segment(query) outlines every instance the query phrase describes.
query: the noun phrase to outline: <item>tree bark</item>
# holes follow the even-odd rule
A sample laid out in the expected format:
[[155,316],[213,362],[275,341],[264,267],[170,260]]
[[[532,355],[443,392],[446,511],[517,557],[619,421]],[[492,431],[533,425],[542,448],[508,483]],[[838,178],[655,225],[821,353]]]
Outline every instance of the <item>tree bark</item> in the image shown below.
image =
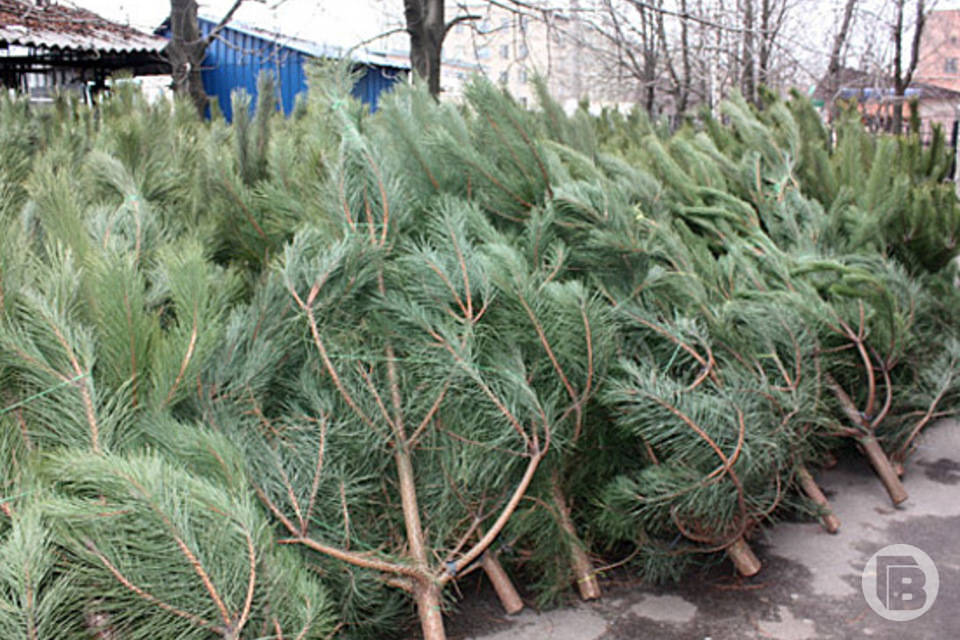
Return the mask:
[[825,99],[831,112],[831,119],[836,116],[833,104],[834,98],[839,88],[840,74],[843,51],[847,43],[858,0],[846,0],[841,26],[834,38],[828,63]]
[[758,83],[765,86],[769,85],[769,81],[771,49],[773,34],[772,14],[773,10],[773,4],[772,0],[761,0],[760,13],[759,53],[758,62]]
[[171,0],[170,25],[171,40],[166,49],[166,56],[171,65],[174,91],[178,94],[189,96],[202,118],[205,113],[208,102],[208,97],[203,86],[201,68],[208,47],[232,18],[244,0],[235,0],[223,17],[207,36],[201,37],[197,13],[197,0]]
[[758,573],[762,567],[761,563],[742,536],[732,543],[726,550],[728,555],[731,559],[739,573],[745,577],[749,577]]
[[206,51],[206,45],[200,35],[197,14],[197,0],[171,0],[171,10],[170,19],[171,39],[166,49],[166,54],[170,63],[174,90],[176,94],[188,96],[202,116],[205,111],[208,99],[202,84],[201,64]]
[[508,575],[496,557],[489,548],[482,556],[482,566],[487,577],[490,581],[500,601],[506,612],[511,615],[518,613],[524,608],[523,602]]
[[906,0],[895,0],[896,6],[894,33],[894,72],[893,76],[894,90],[894,103],[892,128],[894,134],[901,134],[903,126],[903,101],[906,90],[910,85],[919,60],[919,47],[925,22],[925,0],[917,0],[916,13],[913,36],[911,44],[911,59],[905,71],[902,63],[904,31],[904,13]]
[[833,512],[826,497],[806,467],[800,465],[797,471],[798,479],[802,488],[809,498],[826,511],[821,517],[822,524],[827,532],[832,534],[838,532],[840,525],[840,521]]
[[892,120],[892,132],[899,135],[902,129],[903,109],[901,99],[905,94],[906,85],[903,81],[902,65],[903,33],[903,19],[905,0],[895,0],[895,21],[893,34],[894,42],[894,71],[893,76],[894,100]]
[[418,615],[421,625],[423,640],[446,640],[446,637],[441,608],[441,588],[436,583],[417,585],[415,592],[415,599],[418,611]]
[[411,66],[416,74],[427,81],[429,91],[434,97],[438,96],[441,90],[441,57],[442,45],[447,29],[453,25],[446,25],[444,21],[444,0],[404,0],[406,26],[410,39],[410,52]]
[[754,56],[754,0],[743,0],[743,48],[742,91],[747,101],[756,103],[755,69]]
[[858,0],[847,0],[844,9],[843,17],[840,28],[834,38],[829,59],[827,73],[832,82],[836,80],[841,67],[841,60],[843,49],[846,45],[850,28],[853,20],[854,13]]
[[875,437],[871,436],[864,436],[858,440],[874,469],[880,478],[894,505],[898,505],[907,499],[908,495],[896,471]]
[[683,16],[681,19],[681,38],[682,76],[682,83],[677,100],[677,108],[678,114],[682,116],[686,111],[691,88],[691,79],[690,46],[689,32],[687,14],[687,0],[680,0],[680,6]]
[[640,13],[642,29],[643,63],[644,101],[644,106],[648,114],[655,117],[657,71],[657,50],[658,46],[653,28],[652,17],[643,9]]
[[600,598],[602,594],[591,560],[585,551],[576,531],[575,525],[570,515],[570,509],[560,486],[558,478],[554,478],[552,484],[553,499],[559,515],[560,525],[568,537],[569,559],[581,598],[585,600],[591,600]]
[[441,598],[442,585],[433,579],[427,553],[419,507],[413,466],[407,448],[408,444],[403,430],[399,404],[395,402],[395,415],[397,440],[395,444],[395,459],[401,504],[404,518],[409,555],[421,576],[415,583],[414,594],[424,640],[447,640],[442,615]]

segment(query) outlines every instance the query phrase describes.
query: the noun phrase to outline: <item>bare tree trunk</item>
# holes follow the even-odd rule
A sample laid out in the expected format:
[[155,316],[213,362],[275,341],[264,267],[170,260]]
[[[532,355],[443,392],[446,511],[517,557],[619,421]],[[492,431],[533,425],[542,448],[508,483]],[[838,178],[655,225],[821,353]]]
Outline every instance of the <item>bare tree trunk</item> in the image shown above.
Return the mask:
[[680,0],[679,9],[680,35],[679,50],[681,69],[678,73],[674,59],[675,52],[670,50],[666,27],[665,12],[659,10],[656,15],[656,23],[660,49],[663,55],[664,62],[672,84],[670,92],[674,100],[674,108],[675,126],[679,123],[680,119],[687,109],[691,84],[690,48],[687,7],[687,0]]
[[681,22],[681,46],[682,68],[682,83],[677,98],[677,108],[678,114],[682,115],[686,111],[690,93],[692,79],[690,57],[690,48],[687,0],[680,0],[680,6],[682,15]]
[[751,102],[756,102],[754,47],[754,0],[743,0],[743,48],[742,91],[746,99]]
[[441,49],[445,33],[443,0],[404,0],[406,24],[410,39],[410,51],[411,65],[416,74],[427,81],[430,93],[435,96],[440,95]]
[[201,64],[207,47],[201,38],[198,24],[196,0],[171,0],[171,13],[170,18],[171,40],[165,51],[171,65],[174,91],[178,94],[188,96],[202,116],[207,105],[207,96],[202,85]]
[[404,0],[404,9],[406,28],[410,38],[410,54],[411,66],[416,74],[427,81],[429,92],[436,97],[441,91],[442,45],[449,30],[460,22],[481,19],[480,15],[466,14],[461,15],[448,22],[444,20],[445,0]]
[[905,94],[906,87],[903,81],[902,66],[903,32],[903,18],[905,0],[895,0],[895,21],[893,33],[894,43],[894,70],[893,77],[895,102],[893,107],[892,130],[893,134],[900,134],[902,128],[903,106],[900,100]]
[[[716,27],[715,32],[714,54],[709,56],[709,103],[712,116],[717,118],[719,104],[721,93],[719,65],[719,58],[723,49],[724,39],[724,30]],[[723,0],[719,0],[715,15],[715,21],[717,25],[721,25],[723,17]],[[730,61],[735,63],[735,59]]]
[[198,21],[196,0],[171,0],[170,21],[171,40],[166,49],[166,55],[171,65],[174,92],[178,94],[189,96],[201,116],[205,113],[208,100],[202,81],[201,66],[208,47],[231,19],[244,0],[235,0],[225,15],[206,37],[201,37]]
[[772,22],[773,0],[761,0],[760,13],[759,53],[758,58],[758,82],[762,85],[769,85],[769,73],[773,26]]
[[839,77],[842,60],[843,50],[847,43],[858,0],[846,0],[841,26],[834,38],[828,63],[827,73],[826,94],[825,98],[829,103],[829,107],[833,112],[833,99],[839,89]]
[[894,40],[894,72],[893,76],[894,88],[894,100],[892,129],[894,134],[901,134],[903,126],[903,99],[910,84],[918,63],[920,38],[921,38],[926,16],[925,9],[925,0],[917,0],[914,30],[911,46],[911,58],[906,70],[903,70],[902,63],[904,28],[904,12],[906,0],[895,0],[896,11],[893,36]]
[[847,0],[845,5],[844,12],[840,28],[834,38],[827,69],[828,77],[835,80],[840,70],[843,49],[846,45],[855,10],[858,0]]
[[649,114],[654,115],[656,98],[656,86],[657,76],[656,72],[657,58],[657,45],[653,27],[653,17],[641,6],[640,10],[643,59],[644,107]]

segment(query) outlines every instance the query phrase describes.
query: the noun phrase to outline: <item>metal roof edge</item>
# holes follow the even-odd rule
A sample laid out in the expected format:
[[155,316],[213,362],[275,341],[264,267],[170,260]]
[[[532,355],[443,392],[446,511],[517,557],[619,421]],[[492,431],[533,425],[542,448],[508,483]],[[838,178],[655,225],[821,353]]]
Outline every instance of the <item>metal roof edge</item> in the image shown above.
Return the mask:
[[[410,62],[401,62],[391,59],[386,53],[376,52],[360,49],[348,49],[326,43],[308,40],[297,36],[287,35],[233,20],[224,27],[240,33],[267,40],[275,40],[279,45],[305,54],[312,57],[323,58],[343,58],[345,54],[349,54],[350,58],[358,63],[373,66],[387,67],[399,70],[410,70]],[[216,19],[205,15],[199,15],[198,20],[214,26],[220,22]]]

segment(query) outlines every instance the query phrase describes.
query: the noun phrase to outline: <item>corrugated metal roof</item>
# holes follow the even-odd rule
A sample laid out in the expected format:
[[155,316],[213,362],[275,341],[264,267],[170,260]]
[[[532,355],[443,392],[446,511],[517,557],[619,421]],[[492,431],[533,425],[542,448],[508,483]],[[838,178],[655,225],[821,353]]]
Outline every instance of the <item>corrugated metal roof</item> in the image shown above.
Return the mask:
[[[278,33],[234,20],[227,24],[226,28],[249,35],[276,42],[281,46],[297,51],[314,58],[328,58],[339,59],[349,55],[350,59],[362,64],[406,70],[410,69],[409,60],[403,60],[398,56],[392,56],[388,53],[361,47],[350,49]],[[213,24],[218,24],[218,19],[210,16],[203,15],[199,18]]]
[[135,52],[160,53],[168,42],[163,38],[146,34],[131,27],[109,21],[92,12],[68,5],[54,4],[40,6],[16,0],[0,0],[0,42],[16,45],[54,50],[89,51],[108,53],[130,53]]

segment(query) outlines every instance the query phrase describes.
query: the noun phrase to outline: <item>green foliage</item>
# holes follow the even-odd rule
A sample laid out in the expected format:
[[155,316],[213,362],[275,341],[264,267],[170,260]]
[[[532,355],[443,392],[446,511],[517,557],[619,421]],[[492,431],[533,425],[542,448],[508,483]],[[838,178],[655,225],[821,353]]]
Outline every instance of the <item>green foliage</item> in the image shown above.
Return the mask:
[[461,106],[436,102],[422,86],[398,86],[375,115],[348,95],[351,75],[343,66],[325,65],[312,71],[310,92],[286,120],[277,111],[270,75],[261,78],[258,106],[236,94],[233,123],[200,121],[189,104],[150,103],[128,86],[92,110],[65,98],[41,113],[22,100],[0,96],[0,364],[0,508],[0,628],[8,637],[83,637],[115,631],[126,637],[382,637],[404,633],[414,605],[429,616],[454,595],[448,587],[490,547],[531,581],[542,604],[592,579],[591,555],[627,563],[649,580],[672,579],[741,543],[788,511],[817,515],[822,509],[797,493],[798,472],[820,465],[842,437],[877,440],[894,461],[902,461],[930,421],[952,412],[960,395],[955,255],[960,218],[942,131],[925,147],[914,133],[899,139],[869,136],[853,114],[842,115],[831,133],[807,100],[764,95],[760,110],[738,97],[672,133],[640,111],[566,114],[537,82],[538,110],[527,110],[488,81],[473,81]]

